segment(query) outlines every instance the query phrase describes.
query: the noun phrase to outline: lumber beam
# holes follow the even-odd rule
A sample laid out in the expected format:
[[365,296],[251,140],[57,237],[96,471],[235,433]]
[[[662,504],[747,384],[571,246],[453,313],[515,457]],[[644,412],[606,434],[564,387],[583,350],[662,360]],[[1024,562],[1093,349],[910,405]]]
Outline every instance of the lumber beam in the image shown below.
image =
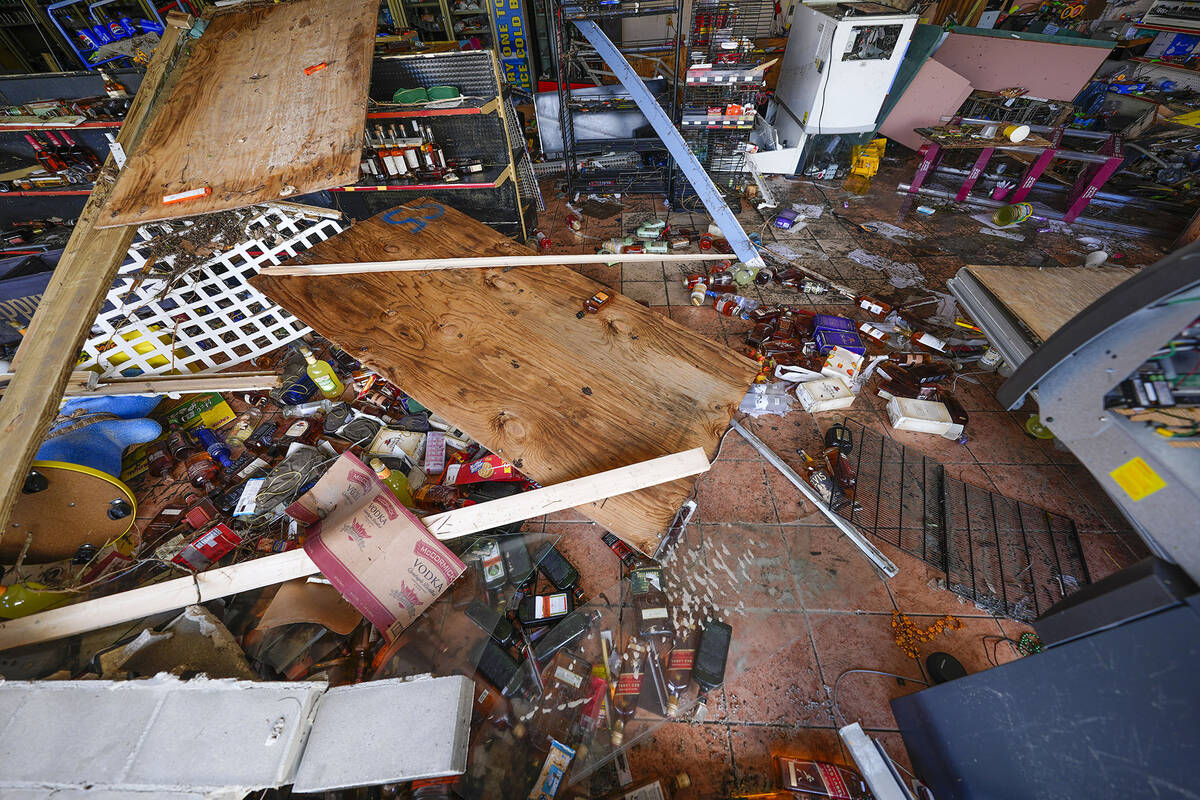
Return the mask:
[[[136,229],[123,227],[100,230],[96,226],[111,191],[117,169],[113,157],[109,156],[36,310],[13,365],[16,375],[0,400],[0,449],[6,456],[0,463],[0,540],[8,526],[8,520],[31,463],[54,417],[79,351],[132,242]],[[117,139],[127,153],[137,148],[156,101],[168,83],[174,65],[187,40],[180,28],[168,23]],[[20,363],[31,365],[20,371]]]
[[[283,381],[281,375],[272,371],[255,371],[192,375],[147,375],[143,376],[100,379],[97,373],[88,371],[77,371],[70,373],[63,397],[87,397],[107,395],[157,395],[220,391],[265,391],[279,387]],[[0,374],[0,393],[15,377],[15,373]]]
[[520,256],[463,257],[456,258],[358,262],[331,264],[287,264],[261,268],[260,273],[269,276],[314,276],[355,274],[367,272],[397,272],[473,268],[517,267],[526,266],[553,266],[597,263],[698,262],[730,259],[730,255],[715,253],[668,254],[630,253],[626,254],[555,254]]
[[[315,574],[320,571],[302,548],[151,585],[0,623],[0,651],[91,631],[194,604]],[[695,448],[509,497],[426,517],[422,522],[439,540],[448,540],[618,495],[705,472],[711,467],[702,448]]]

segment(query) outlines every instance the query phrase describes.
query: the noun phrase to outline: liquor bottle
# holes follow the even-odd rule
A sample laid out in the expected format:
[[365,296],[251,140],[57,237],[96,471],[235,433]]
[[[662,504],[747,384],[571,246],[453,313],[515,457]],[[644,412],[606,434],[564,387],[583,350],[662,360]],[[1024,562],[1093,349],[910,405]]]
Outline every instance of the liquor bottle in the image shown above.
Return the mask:
[[941,354],[945,354],[947,345],[943,340],[927,332],[916,330],[910,335],[910,341],[918,347],[931,353]]
[[543,663],[553,655],[580,640],[599,619],[601,614],[597,611],[577,609],[561,620],[536,642],[534,649],[534,656],[539,663]]
[[728,624],[717,621],[710,621],[701,632],[693,666],[693,677],[702,692],[698,700],[706,708],[707,700],[707,693],[723,684],[728,652],[732,636],[732,629]]
[[619,747],[623,743],[625,722],[633,716],[636,710],[644,676],[645,646],[631,636],[615,686],[611,704],[613,712],[611,742],[614,747]]
[[585,697],[591,684],[592,665],[566,652],[558,652],[543,669],[542,678],[545,687],[539,705],[546,713],[538,716],[538,732],[561,740],[566,739],[572,717],[578,713],[576,701]]
[[376,163],[376,151],[371,139],[371,135],[368,131],[364,131],[363,153],[360,162],[360,170],[362,171],[364,179],[375,183],[382,181],[383,177]]
[[185,463],[186,472],[192,485],[207,492],[212,492],[215,488],[215,479],[220,470],[219,466],[206,451],[198,450],[188,457]]
[[278,423],[270,421],[260,423],[242,444],[246,449],[257,455],[265,454],[274,443],[274,436],[278,428]]
[[170,453],[165,438],[161,438],[148,445],[147,454],[147,467],[151,475],[160,478],[164,477],[172,471],[175,462]]
[[816,490],[822,501],[836,510],[845,504],[845,497],[831,475],[810,456],[804,450],[798,452],[804,460],[803,468],[806,481]]
[[398,137],[394,125],[390,127],[392,140],[400,151],[407,168],[408,172],[415,174],[421,169],[420,146],[420,136],[414,137],[405,136],[402,142]]
[[679,699],[690,683],[695,656],[695,650],[698,637],[697,631],[692,628],[686,628],[676,636],[674,645],[667,656],[665,667],[665,677],[668,693],[667,716],[674,716],[678,711]]
[[887,356],[888,360],[894,363],[904,366],[909,366],[927,363],[931,360],[930,356],[923,353],[892,353]]
[[44,134],[49,142],[48,151],[69,167],[80,163],[79,159],[65,147],[64,143],[52,131],[46,130]]
[[25,134],[24,138],[34,150],[35,158],[40,165],[48,172],[54,173],[66,169],[67,165],[56,156],[49,152],[42,143],[37,140],[32,134]]
[[104,70],[100,70],[100,76],[104,82],[104,89],[110,98],[127,98],[129,95],[125,87]]
[[184,522],[185,512],[199,500],[200,496],[195,492],[189,489],[178,499],[163,507],[155,517],[145,527],[142,533],[141,543],[137,549],[141,552],[146,552],[155,549],[170,536],[174,529]]
[[501,729],[514,728],[511,702],[485,680],[476,676],[473,702],[475,714],[480,718],[487,720]]
[[447,165],[444,152],[434,139],[430,128],[425,126],[424,131],[425,139],[429,147],[434,159],[436,168],[444,171]]
[[326,414],[334,408],[334,402],[326,398],[318,401],[312,401],[294,405],[284,406],[281,410],[281,415],[286,418],[305,418],[321,416]]
[[538,249],[544,251],[548,250],[553,246],[553,242],[546,234],[539,230],[535,230],[534,235],[535,243]]
[[230,431],[225,440],[226,445],[230,447],[237,447],[242,446],[255,430],[262,418],[262,410],[256,406],[252,406],[244,411],[235,418]]
[[284,457],[293,443],[312,444],[320,434],[321,428],[310,419],[297,419],[273,437],[273,443],[267,449],[268,455],[272,457]]
[[867,322],[864,322],[859,325],[859,332],[872,341],[884,345],[888,343],[889,337],[887,332]]
[[338,399],[345,391],[345,387],[341,380],[328,362],[316,359],[310,349],[300,344],[298,350],[307,363],[306,372],[323,396],[330,399]]
[[703,282],[698,282],[691,287],[690,302],[692,306],[699,306],[704,303],[708,289],[708,285]]
[[177,461],[184,461],[198,449],[193,445],[189,436],[183,429],[175,425],[171,425],[167,436],[166,443],[169,454]]
[[580,574],[575,566],[559,552],[552,542],[546,542],[534,553],[534,559],[537,563],[539,570],[555,588],[561,591],[571,591],[577,593],[578,586],[580,581]]
[[590,298],[584,302],[583,309],[576,314],[577,318],[583,318],[584,314],[597,313],[612,300],[612,295],[603,291],[598,291]]
[[874,318],[881,320],[885,319],[892,310],[892,306],[886,303],[874,299],[867,295],[862,295],[855,299],[858,307],[865,311]]
[[757,308],[760,304],[758,300],[730,293],[722,293],[710,290],[705,294],[713,300],[712,306],[720,313],[726,316],[736,317],[749,320],[749,312]]
[[775,275],[774,270],[768,267],[762,267],[754,274],[753,281],[755,285],[762,286],[766,286],[773,282]]
[[70,152],[77,156],[82,163],[86,163],[95,169],[101,168],[103,164],[97,155],[89,148],[78,144],[68,132],[64,131],[60,135],[66,144]]
[[226,469],[232,466],[231,452],[228,446],[210,429],[204,426],[198,426],[192,431],[196,440],[216,462]]
[[389,468],[378,458],[373,458],[369,461],[371,467],[379,478],[386,484],[396,498],[407,508],[414,508],[415,504],[411,494],[406,476],[399,470],[393,470]]
[[526,628],[539,627],[552,624],[566,617],[574,609],[574,600],[572,595],[566,592],[526,596],[521,601],[517,610],[517,617],[520,623]]
[[631,571],[630,578],[634,606],[637,616],[638,631],[641,636],[648,636],[670,634],[673,628],[670,618],[669,601],[663,587],[663,571],[659,566],[637,568]]
[[633,570],[644,567],[651,567],[655,566],[652,561],[611,532],[605,532],[601,537],[602,541],[614,552],[628,570]]

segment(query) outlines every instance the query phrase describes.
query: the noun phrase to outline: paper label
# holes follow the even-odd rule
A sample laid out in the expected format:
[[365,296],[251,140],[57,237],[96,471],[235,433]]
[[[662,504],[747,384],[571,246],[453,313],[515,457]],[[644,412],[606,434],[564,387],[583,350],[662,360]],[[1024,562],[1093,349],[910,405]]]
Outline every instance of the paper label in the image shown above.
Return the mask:
[[251,515],[255,512],[257,496],[266,479],[264,478],[258,478],[245,481],[243,491],[235,507],[233,514],[235,517]]
[[570,671],[563,667],[559,666],[555,670],[554,674],[555,678],[577,689],[581,687],[583,680],[583,676],[577,674]]
[[1167,483],[1162,478],[1149,464],[1140,457],[1136,457],[1108,473],[1114,481],[1135,502],[1139,501],[1166,487]]
[[843,780],[839,770],[835,766],[822,762],[816,762],[816,766],[827,789],[828,797],[840,800],[851,800],[851,796]]
[[665,608],[658,608],[642,609],[641,616],[643,620],[656,619],[663,619],[669,616],[668,610]]
[[695,654],[695,650],[680,650],[676,649],[671,651],[668,658],[667,670],[675,670],[692,669],[694,662]]
[[391,640],[413,621],[465,571],[465,565],[421,524],[411,511],[402,506],[375,473],[350,453],[343,454],[309,492],[288,508],[289,517],[296,506],[314,516],[318,510],[326,510],[324,519],[310,527],[303,548],[340,594]]
[[633,695],[640,694],[643,673],[623,673],[618,678],[615,690],[615,694],[620,695]]
[[660,781],[656,781],[649,785],[635,789],[622,795],[622,800],[666,800]]
[[559,594],[545,595],[536,597],[535,610],[537,618],[542,618],[564,614],[567,612],[567,596],[564,592]]
[[921,333],[917,340],[918,344],[923,344],[931,348],[940,352],[944,351],[945,345],[941,340],[927,333]]

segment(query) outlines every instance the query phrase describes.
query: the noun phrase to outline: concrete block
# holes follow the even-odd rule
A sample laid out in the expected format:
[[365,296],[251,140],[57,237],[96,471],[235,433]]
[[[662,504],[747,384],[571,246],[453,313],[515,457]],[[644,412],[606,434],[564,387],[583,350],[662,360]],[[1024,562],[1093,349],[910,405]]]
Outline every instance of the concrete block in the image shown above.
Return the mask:
[[460,774],[465,771],[474,682],[465,675],[407,681],[400,679],[376,681],[331,689],[321,698],[307,746],[296,773],[293,792],[312,793],[333,789]]

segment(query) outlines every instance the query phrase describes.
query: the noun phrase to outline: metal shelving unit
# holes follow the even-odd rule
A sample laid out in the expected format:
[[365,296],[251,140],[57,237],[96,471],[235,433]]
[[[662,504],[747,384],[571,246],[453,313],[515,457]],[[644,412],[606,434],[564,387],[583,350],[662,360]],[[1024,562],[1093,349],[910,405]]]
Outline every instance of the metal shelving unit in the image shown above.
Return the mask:
[[[754,52],[755,37],[771,22],[770,5],[753,0],[694,0],[686,41],[686,71],[682,91],[680,126],[684,139],[717,188],[727,197],[735,195],[746,178],[746,147],[757,114],[755,101],[764,84],[764,71],[755,69],[759,61]],[[688,182],[679,177],[673,184],[675,191],[672,198],[676,207],[691,209],[698,205],[698,199]]]
[[[623,28],[622,21],[638,17],[672,16],[676,21],[682,18],[684,0],[650,0],[634,4],[608,4],[590,1],[554,0],[552,4],[555,34],[553,45],[558,70],[559,118],[566,166],[568,193],[596,191],[670,194],[674,177],[674,162],[665,145],[653,134],[631,138],[585,138],[578,135],[577,128],[596,128],[586,120],[618,109],[620,103],[637,108],[627,93],[597,99],[595,90],[571,90],[571,84],[589,84],[599,86],[616,82],[604,61],[572,23],[576,21],[601,22],[611,29]],[[622,38],[617,47],[626,58],[659,58],[659,72],[666,73],[653,85],[656,98],[673,121],[678,119],[680,49],[682,45],[682,27],[676,23],[673,34],[664,26],[667,36],[645,39]],[[636,165],[617,168],[606,167],[589,160],[588,155],[615,153],[637,153]]]

